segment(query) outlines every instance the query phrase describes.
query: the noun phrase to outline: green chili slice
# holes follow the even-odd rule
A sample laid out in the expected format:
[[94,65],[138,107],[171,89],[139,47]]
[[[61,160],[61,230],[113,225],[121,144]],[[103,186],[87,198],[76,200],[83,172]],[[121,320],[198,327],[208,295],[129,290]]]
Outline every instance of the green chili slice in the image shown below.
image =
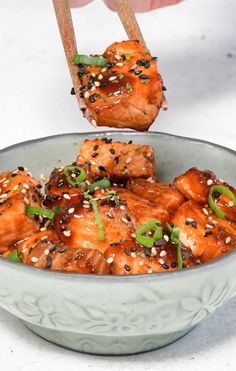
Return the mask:
[[111,200],[111,199],[114,200],[114,201],[117,207],[120,203],[120,201],[119,196],[115,190],[108,190],[108,199]]
[[[162,227],[160,221],[156,220],[150,220],[150,221],[144,224],[137,229],[135,233],[136,237],[135,237],[137,242],[138,242],[143,246],[150,248],[154,247],[155,242],[162,239]],[[148,236],[149,232],[153,232],[152,236]]]
[[55,212],[49,209],[39,207],[35,206],[28,206],[26,210],[26,214],[29,216],[36,215],[40,215],[49,219],[53,219],[55,215]]
[[80,55],[74,55],[72,59],[72,62],[75,64],[79,64],[92,65],[100,67],[104,67],[107,63],[107,58],[106,58],[99,56],[98,57],[94,56]]
[[[75,166],[68,166],[64,168],[64,173],[66,177],[68,184],[74,187],[76,187],[81,186],[84,180],[86,179],[87,175],[83,168]],[[72,175],[75,175],[73,179]]]
[[215,185],[210,188],[210,192],[208,198],[208,203],[210,207],[218,217],[224,219],[226,215],[225,214],[218,206],[213,197],[214,197],[214,193],[216,192],[219,194],[223,194],[227,196],[232,199],[233,205],[234,206],[236,206],[236,198],[234,194],[231,190],[224,186],[216,185]]
[[89,200],[92,206],[94,214],[95,221],[98,226],[98,241],[102,241],[105,240],[105,230],[104,225],[102,221],[100,216],[98,207],[97,203],[93,198],[88,192],[85,192],[84,194],[84,198],[87,200]]
[[182,269],[183,267],[183,260],[181,251],[182,247],[182,244],[179,238],[179,228],[176,226],[172,227],[168,222],[166,225],[169,231],[171,232],[170,239],[177,247],[177,255],[178,269]]
[[13,250],[7,257],[7,259],[13,262],[18,263],[22,263],[22,254],[19,253],[17,249]]
[[88,186],[88,190],[89,192],[93,192],[97,187],[101,189],[104,189],[110,187],[110,182],[108,178],[104,178],[100,180],[91,184]]

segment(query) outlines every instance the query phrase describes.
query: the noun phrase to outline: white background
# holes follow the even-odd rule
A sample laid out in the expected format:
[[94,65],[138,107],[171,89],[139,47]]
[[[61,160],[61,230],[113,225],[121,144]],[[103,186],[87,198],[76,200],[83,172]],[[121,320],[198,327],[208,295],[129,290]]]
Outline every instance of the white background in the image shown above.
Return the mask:
[[[148,45],[154,55],[159,56],[159,68],[168,91],[169,111],[161,113],[151,129],[204,139],[236,149],[236,0],[187,0],[176,6],[138,15],[138,19]],[[25,140],[58,133],[88,131],[92,129],[81,116],[74,96],[70,96],[71,83],[57,29],[51,1],[47,0],[1,0],[0,5],[0,148]],[[126,357],[100,357],[80,354],[57,347],[42,340],[25,328],[21,322],[0,309],[0,371],[77,370],[172,370],[209,370],[220,371],[236,369],[236,299],[200,325],[184,338],[166,348],[141,355]],[[126,38],[116,15],[108,11],[103,5],[101,0],[96,0],[86,8],[73,11],[79,51],[85,53],[100,53],[111,42]]]

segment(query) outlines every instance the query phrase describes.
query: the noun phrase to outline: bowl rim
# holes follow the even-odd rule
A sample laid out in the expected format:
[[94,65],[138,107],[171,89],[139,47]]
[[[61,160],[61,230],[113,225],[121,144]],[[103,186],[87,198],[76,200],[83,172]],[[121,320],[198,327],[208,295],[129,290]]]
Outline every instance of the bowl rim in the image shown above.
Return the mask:
[[[176,278],[177,275],[182,278],[191,274],[197,274],[201,271],[207,272],[212,267],[218,267],[220,263],[223,264],[227,263],[227,260],[231,260],[232,256],[236,255],[236,249],[210,262],[201,264],[190,268],[186,268],[179,270],[159,272],[154,272],[149,274],[117,275],[109,275],[89,274],[73,272],[64,272],[48,270],[35,267],[24,264],[19,264],[8,260],[0,256],[0,265],[2,264],[8,267],[22,270],[26,272],[30,271],[45,277],[48,275],[53,275],[52,277],[63,279],[69,279],[71,278],[81,280],[81,279],[113,281],[123,281],[141,279],[149,280],[152,279],[157,280],[158,276],[161,279],[167,279]],[[197,143],[217,148],[226,152],[227,152],[236,157],[236,151],[230,148],[214,143],[200,139],[182,136],[165,132],[150,131],[148,132],[137,132],[130,130],[121,130],[123,131],[115,130],[98,131],[64,133],[32,139],[17,143],[6,147],[0,150],[0,155],[9,151],[36,143],[48,141],[54,139],[72,136],[79,136],[86,137],[91,135],[97,137],[104,136],[123,135],[148,136],[160,136],[173,138],[180,140]]]

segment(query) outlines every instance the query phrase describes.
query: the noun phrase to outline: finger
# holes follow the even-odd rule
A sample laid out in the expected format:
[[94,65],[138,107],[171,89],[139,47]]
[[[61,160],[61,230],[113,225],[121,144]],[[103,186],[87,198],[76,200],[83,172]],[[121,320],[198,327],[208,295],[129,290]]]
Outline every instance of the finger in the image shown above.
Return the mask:
[[[130,3],[132,7],[135,12],[145,12],[153,10],[157,8],[164,7],[164,6],[173,5],[178,3],[182,1],[183,0],[145,0],[147,1],[139,0],[130,0]],[[104,1],[110,10],[115,10],[114,4],[114,0],[104,0]]]
[[71,8],[80,7],[84,6],[88,4],[92,1],[94,0],[69,0],[69,4]]

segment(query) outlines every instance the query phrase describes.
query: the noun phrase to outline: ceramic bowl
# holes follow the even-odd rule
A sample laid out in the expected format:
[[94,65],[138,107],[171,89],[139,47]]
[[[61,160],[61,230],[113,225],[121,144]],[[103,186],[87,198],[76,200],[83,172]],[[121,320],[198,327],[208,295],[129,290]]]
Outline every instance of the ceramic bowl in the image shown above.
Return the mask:
[[[161,347],[174,341],[188,332],[197,324],[236,294],[236,275],[235,271],[236,250],[213,262],[187,270],[129,276],[107,276],[61,273],[52,272],[18,264],[0,258],[0,306],[21,319],[36,334],[54,343],[74,350],[91,353],[112,355],[137,353]],[[111,137],[115,140],[128,141],[132,139],[136,143],[153,145],[156,152],[159,179],[169,181],[192,166],[197,166],[203,169],[211,169],[221,178],[235,186],[236,152],[216,145],[196,140],[160,133],[136,133],[135,132],[117,132],[73,134],[62,135],[40,139],[15,145],[0,151],[0,171],[10,169],[20,165],[27,166],[35,176],[49,173],[53,167],[70,163],[75,159],[83,139],[104,136]]]

